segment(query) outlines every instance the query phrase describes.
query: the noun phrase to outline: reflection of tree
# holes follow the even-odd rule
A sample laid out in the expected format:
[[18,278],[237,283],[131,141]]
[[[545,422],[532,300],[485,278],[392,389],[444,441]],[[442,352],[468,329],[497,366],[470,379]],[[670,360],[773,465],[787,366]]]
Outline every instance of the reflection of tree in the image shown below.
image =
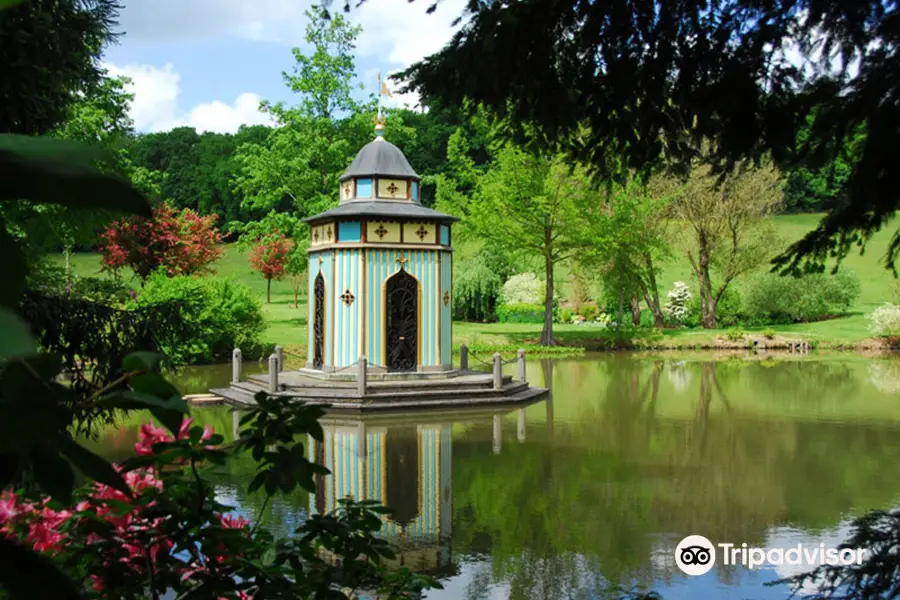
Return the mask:
[[[651,580],[655,573],[650,559],[659,531],[679,535],[701,533],[712,539],[763,542],[770,527],[787,524],[813,528],[837,525],[848,512],[889,505],[900,489],[900,485],[878,474],[900,458],[900,441],[894,429],[773,416],[759,417],[745,407],[761,384],[753,370],[766,368],[734,360],[686,363],[685,368],[697,385],[694,397],[671,396],[660,383],[665,363],[622,356],[604,359],[600,378],[581,378],[590,388],[575,391],[579,409],[561,420],[557,411],[553,438],[548,429],[530,421],[525,444],[505,444],[499,457],[491,454],[491,422],[471,426],[454,441],[454,551],[490,553],[494,566],[493,579],[510,585],[511,597],[553,598],[590,596],[591,586],[611,581]],[[576,368],[597,369],[596,364],[557,366],[555,404],[573,402],[566,394],[567,371]],[[856,381],[840,383],[843,375],[825,379],[852,390]],[[586,579],[588,572],[595,576],[596,584]],[[679,408],[689,400],[689,411]],[[539,419],[543,411],[531,411]]]
[[686,390],[689,386],[691,381],[689,370],[684,366],[686,365],[685,361],[668,361],[666,371],[667,377],[675,390],[680,392]]

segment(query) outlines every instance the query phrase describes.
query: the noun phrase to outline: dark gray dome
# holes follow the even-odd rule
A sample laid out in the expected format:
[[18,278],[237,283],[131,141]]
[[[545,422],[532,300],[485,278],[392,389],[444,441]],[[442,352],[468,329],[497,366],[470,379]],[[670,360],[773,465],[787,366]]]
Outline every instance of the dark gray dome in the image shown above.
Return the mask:
[[383,176],[420,179],[412,168],[400,149],[381,138],[377,138],[361,149],[349,167],[341,177],[340,182],[353,177],[360,177]]

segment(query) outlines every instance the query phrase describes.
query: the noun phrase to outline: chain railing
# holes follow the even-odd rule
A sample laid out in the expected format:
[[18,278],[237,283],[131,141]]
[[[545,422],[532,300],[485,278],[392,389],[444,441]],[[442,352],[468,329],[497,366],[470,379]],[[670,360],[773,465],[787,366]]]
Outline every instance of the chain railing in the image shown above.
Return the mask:
[[[493,384],[495,389],[501,389],[503,385],[502,367],[516,362],[518,366],[517,381],[526,382],[525,356],[525,349],[519,349],[516,358],[503,360],[500,352],[494,353],[491,361],[489,362],[470,352],[466,345],[461,345],[460,350],[460,370],[468,371],[470,358],[483,365],[491,368],[493,373]],[[330,371],[330,375],[340,373],[356,368],[358,392],[360,398],[366,396],[368,367],[372,367],[389,371],[386,366],[371,362],[363,355],[355,362]],[[303,357],[290,352],[286,352],[282,346],[278,345],[268,359],[268,393],[277,393],[279,389],[279,373],[283,371],[284,363],[284,355]],[[241,382],[242,360],[242,354],[240,348],[235,348],[233,352],[233,363],[232,384]]]

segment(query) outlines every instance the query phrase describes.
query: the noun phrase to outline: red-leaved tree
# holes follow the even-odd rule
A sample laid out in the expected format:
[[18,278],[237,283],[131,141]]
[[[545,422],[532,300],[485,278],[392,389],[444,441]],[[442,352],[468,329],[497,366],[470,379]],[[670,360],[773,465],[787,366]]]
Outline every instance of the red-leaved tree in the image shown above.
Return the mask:
[[159,268],[163,266],[169,276],[194,274],[211,270],[210,265],[224,252],[220,246],[223,236],[213,227],[218,215],[201,216],[191,209],[178,210],[166,204],[160,204],[154,209],[152,219],[135,218],[119,220],[113,223],[101,235],[102,241],[100,248],[103,258],[104,269],[115,271],[125,266],[130,267],[143,281]]
[[253,269],[261,273],[267,282],[267,303],[271,303],[271,281],[280,279],[284,276],[287,263],[294,243],[282,234],[276,234],[259,240],[251,250],[250,259],[250,264]]

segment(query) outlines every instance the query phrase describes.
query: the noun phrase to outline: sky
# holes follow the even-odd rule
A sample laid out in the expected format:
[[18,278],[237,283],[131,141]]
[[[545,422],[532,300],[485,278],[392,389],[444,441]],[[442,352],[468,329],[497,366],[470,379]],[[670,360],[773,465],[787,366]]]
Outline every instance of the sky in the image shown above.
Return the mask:
[[[130,112],[138,132],[165,131],[177,126],[191,126],[200,131],[233,133],[243,124],[269,124],[268,117],[257,110],[260,100],[294,102],[293,93],[283,84],[282,73],[293,68],[292,47],[304,49],[305,11],[312,4],[312,0],[124,0],[118,23],[123,37],[103,54],[104,65],[112,75],[126,75],[133,81],[129,90],[134,96]],[[377,73],[391,74],[439,50],[454,34],[452,23],[462,12],[466,0],[441,0],[433,14],[425,14],[432,0],[367,0],[362,6],[351,11],[347,18],[364,28],[357,42],[357,72],[364,89],[357,94],[362,99],[377,90]],[[395,94],[388,105],[416,107],[416,96]],[[344,2],[337,0],[331,10],[341,10]]]

